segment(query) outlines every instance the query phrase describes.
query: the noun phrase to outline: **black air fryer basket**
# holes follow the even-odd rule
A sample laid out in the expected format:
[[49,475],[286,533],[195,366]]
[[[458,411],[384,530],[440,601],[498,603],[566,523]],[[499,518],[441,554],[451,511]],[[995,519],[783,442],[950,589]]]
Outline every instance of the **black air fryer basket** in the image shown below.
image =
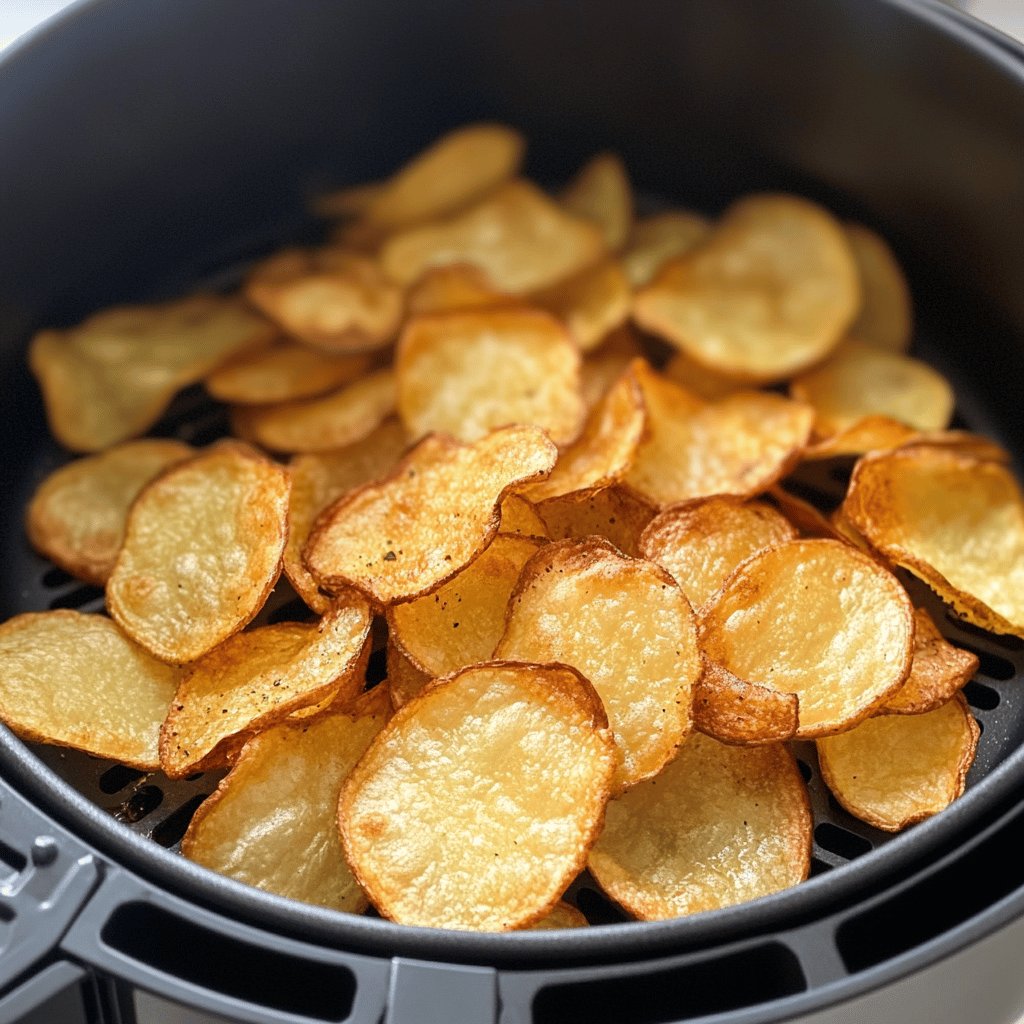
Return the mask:
[[[53,607],[102,608],[102,592],[80,585],[32,553],[23,537],[22,512],[35,485],[66,457],[48,437],[38,393],[25,368],[25,344],[35,328],[73,323],[104,304],[164,298],[198,286],[231,285],[249,261],[285,241],[314,238],[304,202],[327,187],[376,179],[452,126],[482,118],[510,122],[528,137],[530,176],[557,184],[597,149],[616,149],[646,195],[715,212],[740,193],[765,188],[800,191],[883,232],[909,269],[918,317],[915,348],[955,382],[961,422],[1024,454],[1024,49],[931,0],[521,0],[216,0],[91,0],[11,50],[0,64],[0,358],[3,368],[0,617]],[[674,1021],[1013,1022],[1024,1010],[1024,691],[1024,642],[961,625],[932,597],[928,605],[951,640],[978,653],[982,671],[964,692],[984,730],[966,795],[943,814],[890,839],[847,816],[823,789],[811,749],[800,753],[815,809],[814,876],[804,885],[748,905],[658,924],[627,923],[588,883],[578,883],[571,896],[598,928],[485,936],[413,928],[292,903],[211,874],[176,855],[177,842],[216,775],[173,783],[74,752],[24,744],[0,727],[0,1024],[146,1024],[219,1021],[378,1024],[667,1024]],[[183,394],[157,432],[202,444],[224,431],[223,415],[197,394]],[[837,498],[843,483],[824,475],[815,486]]]

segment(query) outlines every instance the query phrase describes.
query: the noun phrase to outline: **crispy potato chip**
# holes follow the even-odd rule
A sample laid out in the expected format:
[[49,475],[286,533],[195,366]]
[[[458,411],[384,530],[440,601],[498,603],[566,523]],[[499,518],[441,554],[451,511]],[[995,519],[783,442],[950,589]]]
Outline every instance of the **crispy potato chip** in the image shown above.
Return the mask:
[[581,350],[586,352],[594,349],[614,330],[624,324],[630,314],[632,295],[628,282],[620,265],[613,260],[606,260],[585,269],[566,279],[533,293],[529,298],[530,304],[546,310],[563,322]]
[[777,485],[769,491],[769,496],[786,518],[803,536],[839,540],[847,539],[843,533],[820,511],[813,505],[781,487]]
[[75,451],[92,452],[141,434],[158,421],[177,391],[200,380],[233,355],[267,345],[278,332],[236,299],[219,296],[198,295],[157,305],[113,308],[98,313],[67,331],[42,331],[32,339],[28,362],[42,389],[50,429],[63,446]]
[[750,385],[740,379],[703,366],[694,360],[684,352],[680,351],[673,354],[663,369],[664,376],[680,385],[694,395],[708,401],[715,401],[729,396],[739,391],[748,390]]
[[461,570],[483,551],[499,528],[500,502],[513,485],[546,475],[556,462],[556,448],[541,430],[535,427],[515,426],[493,432],[473,445],[464,445],[444,435],[430,435],[414,447],[384,480],[362,486],[339,499],[319,517],[304,551],[304,560],[313,577],[330,592],[351,585],[367,593],[377,604],[388,605],[429,593]]
[[388,239],[380,253],[385,272],[397,283],[410,284],[429,268],[465,262],[481,269],[500,291],[516,294],[530,292],[571,275],[599,258],[605,249],[600,231],[589,223],[569,215],[532,184],[518,180],[503,186],[483,201],[452,220],[404,231]]
[[740,679],[785,692],[796,693],[799,700],[799,739],[810,738],[847,729],[874,711],[899,689],[910,672],[913,647],[913,608],[899,581],[870,558],[839,540],[795,540],[763,551],[740,565],[702,613],[701,638],[703,653]]
[[37,489],[27,510],[26,527],[29,540],[35,549],[75,577],[100,586],[104,585],[111,572],[123,539],[128,510],[137,495],[148,482],[168,467],[194,455],[194,450],[186,444],[170,439],[146,439],[122,444],[103,453],[66,464],[49,475]]
[[627,324],[616,330],[604,340],[598,348],[585,354],[581,368],[581,391],[585,407],[589,411],[602,399],[608,390],[621,376],[633,360],[643,354],[642,346],[634,329]]
[[433,679],[430,675],[417,669],[389,637],[386,648],[386,669],[391,701],[395,710],[407,703]]
[[568,211],[597,225],[601,230],[609,250],[614,251],[622,247],[630,233],[633,222],[633,199],[629,178],[621,158],[612,153],[602,153],[592,158],[577,174],[561,194],[561,203]]
[[181,778],[196,772],[224,766],[244,741],[298,709],[309,707],[343,691],[342,698],[350,701],[361,692],[371,617],[366,601],[354,595],[340,599],[318,624],[280,623],[236,634],[192,665],[181,682],[161,731],[160,750],[162,770],[171,778]]
[[587,919],[578,909],[563,901],[559,901],[547,915],[531,925],[527,926],[529,930],[553,930],[570,928],[587,927],[588,923]]
[[546,525],[548,534],[552,540],[581,539],[594,535],[604,537],[623,553],[633,556],[639,556],[639,540],[644,530],[655,514],[655,510],[640,498],[620,488],[613,486],[591,494],[573,495],[546,501],[538,511]]
[[973,459],[940,448],[922,448],[864,457],[856,465],[842,510],[843,515],[874,549],[891,562],[903,567],[926,582],[958,615],[992,632],[1024,636],[1024,500],[1013,476],[1000,464]]
[[608,803],[605,829],[588,856],[588,868],[604,891],[633,915],[643,920],[660,920],[730,906],[773,893],[803,881],[809,874],[813,824],[807,790],[793,756],[781,745],[737,749],[696,734],[688,739],[677,758],[658,776]]
[[216,792],[199,807],[182,841],[182,852],[188,859],[247,884],[289,898],[352,913],[362,913],[369,903],[350,872],[337,838],[336,811],[341,785],[391,714],[386,686],[377,686],[345,711],[333,712],[308,723],[282,723],[248,741],[229,775],[221,781]]
[[126,633],[162,660],[181,664],[197,659],[247,624],[263,605],[279,575],[287,531],[287,511],[290,483],[287,472],[238,442],[221,441],[191,460],[168,469],[141,492],[129,511],[124,542],[106,587],[107,608]]
[[957,695],[939,708],[920,715],[885,715],[872,718],[843,734],[820,739],[817,743],[820,770],[827,785],[842,806],[856,817],[883,831],[897,831],[939,812],[964,793],[967,772],[973,763],[980,730],[962,695]]
[[850,334],[868,343],[893,352],[905,352],[910,346],[912,331],[912,307],[910,291],[903,273],[890,248],[878,234],[861,225],[849,222],[844,225],[847,240],[856,263],[861,285],[861,307],[850,329]]
[[600,701],[587,681],[570,668],[496,662],[469,668],[433,684],[399,710],[374,741],[342,787],[338,818],[344,851],[355,876],[379,911],[389,919],[413,925],[497,931],[523,927],[547,915],[581,867],[602,823],[615,751]]
[[711,232],[711,221],[700,215],[686,210],[671,210],[639,219],[634,226],[628,244],[622,255],[623,266],[632,288],[639,288],[648,284],[668,261],[688,253],[705,240]]
[[718,664],[705,658],[702,674],[695,689],[693,713],[697,730],[722,742],[738,745],[750,745],[789,740],[795,736],[799,725],[799,701],[796,695],[740,679]]
[[432,431],[443,431],[463,441],[474,442],[495,428],[513,423],[533,424],[546,430],[556,444],[568,442],[578,436],[584,415],[579,382],[580,355],[564,326],[545,312],[525,309],[492,309],[421,316],[410,321],[404,329],[396,351],[397,406],[409,434],[416,438]]
[[730,574],[742,561],[763,549],[796,538],[796,532],[785,518],[763,502],[744,502],[739,498],[713,497],[684,503],[670,508],[653,519],[640,538],[641,556],[659,564],[671,574],[695,609],[700,609],[720,588]]
[[807,447],[802,455],[803,461],[814,461],[860,455],[872,452],[893,450],[913,441],[919,435],[915,429],[885,415],[871,415],[863,418],[835,434]]
[[506,609],[513,589],[526,562],[536,553],[541,542],[532,538],[498,534],[487,548],[457,575],[430,594],[387,610],[389,637],[415,668],[435,678],[490,659],[504,631]]
[[237,436],[276,452],[324,452],[355,443],[369,436],[395,409],[395,378],[391,369],[381,369],[323,397],[278,403],[273,405],[235,407],[232,416],[232,427]]
[[505,633],[495,649],[495,657],[570,664],[590,679],[605,705],[620,755],[612,783],[617,791],[655,775],[670,760],[691,728],[692,689],[701,671],[694,617],[688,601],[667,573],[652,563],[624,556],[603,538],[591,537],[582,541],[562,541],[543,546],[524,568],[509,603]]
[[410,287],[406,300],[407,315],[411,317],[422,314],[445,313],[483,307],[519,305],[519,300],[496,289],[481,270],[469,264],[452,264],[433,268],[427,271]]
[[528,500],[517,494],[509,494],[502,500],[500,514],[500,532],[507,534],[547,539],[547,526]]
[[760,382],[782,380],[819,361],[837,345],[858,310],[860,291],[857,270],[842,228],[824,209],[804,199],[782,195],[754,195],[733,204],[703,244],[690,253],[670,261],[634,299],[634,316],[640,326],[661,336],[710,369]]
[[385,182],[372,181],[344,187],[318,197],[312,203],[313,212],[321,218],[330,219],[355,217],[364,213],[368,206],[384,192]]
[[625,485],[661,508],[694,498],[724,494],[750,497],[768,489],[796,464],[810,433],[814,414],[810,407],[770,393],[744,392],[707,404],[651,369],[643,360],[633,363],[648,412],[648,434],[638,447],[633,465],[625,478]]
[[0,625],[0,720],[25,739],[68,746],[145,770],[159,768],[158,739],[161,724],[182,674],[180,669],[160,662],[122,633],[109,618],[67,610],[19,615]]

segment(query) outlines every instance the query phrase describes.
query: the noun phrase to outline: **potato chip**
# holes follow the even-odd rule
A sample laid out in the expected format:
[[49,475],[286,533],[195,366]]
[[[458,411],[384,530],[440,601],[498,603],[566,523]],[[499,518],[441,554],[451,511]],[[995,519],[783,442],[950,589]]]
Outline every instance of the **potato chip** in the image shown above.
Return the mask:
[[29,540],[35,549],[75,577],[100,586],[104,585],[111,572],[124,536],[125,522],[132,502],[145,485],[166,468],[194,455],[192,447],[174,440],[146,439],[121,444],[101,454],[77,460],[61,467],[49,475],[37,489],[27,510],[26,525]]
[[487,548],[457,575],[430,594],[388,609],[389,638],[415,667],[433,678],[448,674],[466,666],[489,660],[504,632],[506,608],[523,566],[538,550],[541,542],[530,538],[498,534]]
[[344,187],[318,197],[313,201],[312,208],[317,216],[328,219],[356,217],[364,213],[370,203],[383,194],[385,182],[372,181]]
[[196,457],[164,472],[140,493],[128,515],[125,539],[106,587],[107,608],[126,633],[162,660],[181,664],[197,659],[247,624],[262,606],[278,578],[287,531],[287,511],[290,482],[287,472],[238,442],[221,441]]
[[514,294],[528,293],[571,275],[598,259],[605,250],[601,234],[594,225],[569,215],[533,185],[522,180],[507,183],[483,201],[452,220],[404,231],[388,239],[381,251],[382,268],[396,283],[409,284],[430,268],[465,262],[481,269],[498,290]]
[[371,616],[367,602],[355,595],[340,599],[318,624],[283,622],[236,634],[190,666],[177,691],[161,731],[160,751],[162,768],[169,777],[176,778],[226,765],[245,740],[297,710],[319,703],[331,695],[353,700],[362,690]]
[[887,715],[871,718],[846,733],[818,740],[817,746],[821,775],[840,804],[854,816],[883,831],[897,831],[941,811],[964,792],[967,772],[973,763],[980,730],[961,694],[936,709],[920,715]]
[[517,299],[498,290],[493,286],[482,271],[468,264],[452,264],[433,268],[425,272],[409,289],[406,300],[407,316],[436,313],[445,313],[483,307],[518,305]]
[[871,452],[893,450],[913,441],[919,435],[915,429],[885,415],[871,415],[863,418],[835,434],[807,447],[802,456],[803,461],[814,461],[862,455]]
[[556,444],[568,442],[577,437],[584,417],[579,382],[580,355],[564,326],[545,312],[524,309],[491,309],[422,316],[411,320],[404,329],[396,353],[397,406],[410,436],[417,437],[439,430],[467,442],[476,441],[495,428],[514,423],[533,424],[546,430]]
[[508,534],[513,534],[526,537],[547,538],[547,527],[543,520],[534,509],[530,502],[517,494],[509,494],[502,500],[500,512],[500,532]]
[[349,708],[306,723],[282,723],[248,741],[233,768],[195,814],[181,845],[184,857],[243,883],[289,898],[352,913],[362,913],[369,903],[350,872],[337,838],[336,811],[341,785],[391,714],[386,686],[377,686]]
[[530,295],[528,300],[531,304],[549,312],[564,323],[580,349],[585,352],[594,349],[615,329],[624,324],[630,314],[632,295],[628,282],[620,265],[612,260],[605,260]]
[[739,678],[718,664],[705,658],[702,674],[695,689],[693,711],[695,727],[701,732],[724,742],[736,745],[750,745],[789,740],[795,736],[799,726],[799,701],[795,693],[784,692]]
[[742,680],[797,695],[799,702],[799,738],[811,738],[847,729],[876,709],[898,690],[910,672],[913,647],[913,608],[898,580],[868,557],[838,540],[797,540],[765,550],[740,565],[702,614],[701,641],[704,654]]
[[552,540],[579,539],[594,535],[604,537],[623,553],[633,556],[639,555],[639,540],[644,530],[655,514],[655,510],[640,498],[620,488],[613,486],[591,494],[571,495],[546,501],[538,511],[546,525],[548,534]]
[[647,285],[667,262],[688,253],[704,241],[711,232],[711,221],[700,215],[686,210],[670,210],[640,219],[635,224],[622,257],[622,264],[632,287],[637,288]]
[[925,582],[963,618],[993,632],[1024,636],[1024,500],[1013,476],[1000,464],[973,459],[940,448],[920,448],[865,457],[856,465],[842,510],[845,518],[887,560],[905,568]]
[[278,403],[273,405],[235,407],[232,416],[232,427],[237,436],[276,452],[323,452],[353,444],[369,436],[395,409],[395,378],[391,369],[381,369],[323,397]]
[[540,666],[498,662],[472,667],[434,683],[400,709],[371,745],[341,789],[338,820],[345,853],[353,872],[379,911],[389,919],[412,925],[496,931],[524,927],[548,914],[581,867],[602,823],[614,753],[601,703],[585,678],[565,666]]
[[493,432],[473,445],[464,445],[444,435],[430,435],[414,447],[384,480],[364,485],[341,498],[319,516],[303,554],[307,569],[329,592],[351,585],[367,593],[376,603],[387,606],[431,592],[475,559],[499,529],[501,499],[515,485],[546,475],[555,463],[557,451],[545,434],[535,427],[515,426]]
[[603,538],[593,537],[580,541],[562,541],[543,546],[524,568],[509,603],[505,633],[495,649],[495,657],[569,664],[584,674],[595,687],[604,704],[620,755],[612,785],[618,791],[656,774],[670,760],[691,728],[692,689],[701,671],[694,616],[688,602],[667,572],[652,563],[624,556]]
[[770,393],[744,392],[707,404],[652,370],[645,362],[637,361],[634,365],[648,412],[648,434],[638,447],[633,465],[625,478],[625,484],[648,501],[662,508],[690,499],[720,494],[751,497],[769,488],[796,464],[810,433],[814,412],[807,406]]
[[670,261],[634,299],[634,317],[641,327],[658,334],[710,369],[758,381],[780,381],[818,362],[838,344],[857,312],[861,295],[857,270],[842,228],[824,209],[804,199],[782,195],[754,195],[732,204],[706,241],[690,253]]
[[905,352],[910,346],[912,330],[912,307],[910,291],[903,273],[890,248],[878,234],[861,225],[847,222],[845,226],[846,238],[855,260],[859,274],[862,296],[860,309],[850,329],[852,335],[880,348],[894,352]]
[[29,364],[42,390],[51,431],[63,446],[75,451],[93,452],[141,434],[158,421],[177,391],[200,380],[233,355],[267,345],[277,334],[276,329],[245,307],[238,299],[216,296],[198,295],[157,305],[112,308],[98,313],[68,331],[42,331],[33,338],[29,351]]
[[122,633],[109,618],[67,610],[19,615],[0,625],[0,720],[25,739],[68,746],[145,770],[159,768],[158,732],[182,673],[180,669],[160,662]]
[[763,549],[796,538],[796,532],[785,518],[763,502],[745,502],[740,499],[727,497],[714,497],[688,502],[672,507],[655,517],[645,530],[640,541],[641,556],[660,565],[671,574],[695,609],[700,609],[720,588],[732,571],[745,559]]
[[765,896],[804,881],[810,870],[813,823],[807,790],[793,756],[781,745],[737,749],[696,734],[686,741],[678,757],[658,776],[608,803],[605,829],[588,856],[588,867],[604,892],[641,920],[660,920],[721,908]]
[[581,367],[581,391],[585,408],[589,411],[602,399],[608,390],[621,376],[633,360],[644,353],[636,331],[628,324],[616,330],[604,340],[598,348],[585,354]]
[[530,930],[554,930],[570,928],[587,927],[588,923],[586,918],[578,909],[563,901],[559,901],[547,915],[531,925],[526,927]]
[[1012,461],[1012,456],[1003,446],[989,438],[966,431],[959,430],[922,431],[900,444],[899,448],[904,451],[913,449],[938,447],[952,451],[960,455],[982,460],[1008,464]]
[[430,675],[417,669],[389,637],[386,648],[386,670],[392,705],[395,710],[407,703],[433,679]]
[[692,394],[707,401],[715,401],[729,396],[739,391],[748,390],[750,385],[740,379],[708,368],[695,361],[684,352],[678,351],[671,356],[663,371],[664,376],[683,387]]
[[621,158],[611,153],[602,153],[591,159],[577,174],[561,194],[561,203],[568,211],[597,225],[601,230],[609,250],[613,251],[622,247],[630,233],[633,221],[633,200],[629,178]]

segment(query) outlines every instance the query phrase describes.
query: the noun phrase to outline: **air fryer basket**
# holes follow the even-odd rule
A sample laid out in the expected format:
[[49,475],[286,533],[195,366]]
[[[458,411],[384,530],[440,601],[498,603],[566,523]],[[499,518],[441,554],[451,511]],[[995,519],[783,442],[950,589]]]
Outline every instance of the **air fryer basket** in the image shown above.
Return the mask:
[[[2,414],[6,485],[0,500],[0,616],[60,606],[99,610],[103,593],[81,585],[33,554],[23,538],[22,512],[34,486],[66,457],[48,438],[37,392],[24,367],[24,345],[35,327],[70,322],[107,303],[158,298],[201,285],[231,285],[247,262],[281,241],[314,237],[302,201],[325,186],[376,178],[449,126],[486,116],[520,126],[531,143],[529,173],[556,183],[597,148],[616,148],[647,193],[712,211],[754,187],[799,190],[881,229],[909,267],[918,312],[917,349],[955,381],[962,423],[1024,453],[1024,415],[1012,387],[1022,376],[1024,324],[1024,53],[929,0],[625,3],[615,0],[422,4],[252,0],[92,0],[10,55],[0,67],[0,226],[0,357],[6,389]],[[961,991],[1002,964],[982,941],[1024,912],[1017,857],[1024,828],[1020,783],[1024,770],[1024,641],[983,633],[952,618],[924,588],[914,587],[951,640],[978,653],[982,669],[965,693],[984,730],[966,796],[945,814],[892,838],[851,819],[826,793],[810,745],[799,752],[815,811],[814,875],[805,885],[746,906],[659,924],[630,924],[584,880],[571,895],[599,929],[491,936],[412,929],[294,904],[200,870],[173,853],[196,805],[217,783],[214,774],[175,783],[70,751],[26,746],[0,728],[0,1020],[20,1020],[29,1007],[68,999],[67,1020],[133,1019],[125,985],[240,1020],[419,1021],[662,1024],[723,1014],[736,1021],[786,1020],[870,991],[975,943],[978,955]],[[196,391],[180,396],[158,432],[202,444],[224,431],[223,415]],[[803,483],[832,501],[842,496],[843,479],[826,469]],[[297,611],[280,597],[267,614],[284,618]],[[920,1019],[947,1020],[940,1004]]]

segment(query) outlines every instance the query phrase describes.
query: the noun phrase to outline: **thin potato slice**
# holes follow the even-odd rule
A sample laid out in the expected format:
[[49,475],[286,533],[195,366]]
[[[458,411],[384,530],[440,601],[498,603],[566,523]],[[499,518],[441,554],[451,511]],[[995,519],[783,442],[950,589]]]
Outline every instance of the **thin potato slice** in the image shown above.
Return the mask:
[[544,433],[535,427],[515,426],[496,431],[469,447],[443,435],[430,435],[409,452],[386,479],[362,486],[339,499],[319,517],[304,551],[304,561],[315,579],[330,591],[354,585],[382,606],[412,599],[437,588],[476,558],[499,529],[501,500],[513,486],[548,474],[556,461],[556,449]]
[[345,853],[355,876],[383,916],[405,924],[496,931],[525,927],[546,915],[581,868],[602,824],[614,752],[601,702],[585,679],[567,667],[496,662],[472,667],[433,684],[401,708],[378,736],[342,787],[338,818]]
[[642,356],[643,350],[636,331],[627,324],[613,332],[598,348],[585,354],[581,368],[581,391],[585,408],[589,411],[602,399],[608,390],[621,376],[635,358]]
[[920,715],[885,715],[871,718],[844,734],[817,740],[819,763],[824,780],[842,806],[856,817],[883,831],[897,831],[939,812],[964,793],[967,773],[974,760],[980,730],[961,694],[938,708]]
[[417,669],[389,636],[386,648],[386,662],[387,678],[392,706],[396,710],[407,703],[423,689],[433,679],[430,675]]
[[182,674],[180,669],[160,662],[124,634],[109,618],[66,610],[19,615],[0,625],[0,720],[25,739],[71,747],[148,771],[159,767],[158,743],[160,727]]
[[556,930],[569,928],[588,927],[588,921],[580,910],[561,900],[547,915],[527,928],[531,930]]
[[352,913],[363,913],[369,902],[350,872],[337,839],[336,812],[341,785],[389,718],[390,708],[386,686],[378,686],[344,711],[334,712],[307,723],[282,723],[248,740],[233,768],[195,814],[182,841],[182,853],[186,858],[243,883],[289,898]]
[[902,271],[887,243],[876,233],[859,224],[847,223],[845,227],[846,238],[855,260],[860,277],[862,298],[860,309],[850,329],[852,335],[870,344],[892,352],[906,352],[911,342],[913,316],[910,291]]
[[314,705],[331,696],[353,699],[362,689],[364,681],[362,670],[370,627],[370,610],[365,601],[354,596],[340,600],[318,624],[280,623],[237,634],[193,664],[181,682],[161,731],[160,753],[162,769],[172,779],[226,765],[245,740],[294,711]]
[[625,323],[630,313],[632,296],[628,281],[620,265],[611,259],[586,268],[573,276],[533,293],[528,300],[531,304],[549,312],[563,322],[581,350],[586,353],[597,347],[611,332]]
[[655,514],[655,510],[641,499],[618,487],[613,486],[591,494],[573,495],[546,501],[538,511],[546,525],[548,534],[552,540],[581,539],[594,535],[603,537],[626,555],[639,556],[639,543],[641,535]]
[[533,424],[546,430],[556,444],[572,441],[580,431],[583,415],[579,378],[580,355],[564,326],[545,312],[525,309],[490,309],[416,317],[405,326],[396,354],[397,403],[400,416],[413,438],[434,431],[443,431],[463,441],[474,442],[493,429],[513,423]]
[[755,195],[734,203],[701,247],[668,263],[634,301],[634,316],[640,326],[661,336],[708,368],[731,375],[764,382],[784,379],[823,359],[838,343],[858,311],[860,299],[859,275],[842,228],[824,209],[802,198],[780,195]]
[[385,182],[372,181],[343,187],[316,198],[312,204],[313,212],[319,217],[327,219],[340,219],[356,217],[364,213],[369,204],[383,193]]
[[411,317],[422,314],[443,313],[484,307],[518,305],[518,300],[496,289],[481,270],[469,264],[452,264],[433,268],[425,272],[410,288],[406,300],[407,315]]
[[738,904],[774,893],[803,881],[809,874],[813,823],[807,790],[793,756],[781,745],[737,749],[696,734],[685,743],[678,757],[658,776],[608,803],[605,829],[589,855],[588,868],[604,891],[640,920],[662,920]]
[[537,551],[541,542],[531,538],[498,534],[487,549],[457,575],[432,593],[389,609],[387,615],[389,637],[415,667],[433,678],[448,674],[466,666],[489,660],[504,632],[507,604],[523,567]]
[[124,542],[106,587],[107,609],[128,635],[162,660],[175,663],[192,662],[245,626],[259,611],[279,576],[287,531],[287,511],[290,483],[287,472],[238,442],[222,441],[188,461],[168,469],[141,492],[129,512]]
[[591,680],[606,708],[620,756],[613,781],[616,792],[655,775],[671,759],[691,728],[692,690],[701,671],[694,616],[685,597],[667,573],[655,564],[624,556],[603,538],[591,537],[582,541],[561,541],[544,546],[525,566],[509,602],[506,629],[495,650],[495,657],[570,664]]
[[704,654],[742,680],[798,695],[799,703],[799,738],[812,738],[848,729],[884,703],[904,683],[910,671],[913,648],[913,607],[897,580],[867,556],[838,540],[797,540],[765,550],[743,563],[729,578],[702,615],[701,638]]
[[766,548],[795,538],[797,533],[785,518],[763,502],[743,502],[740,498],[712,497],[674,506],[655,517],[645,530],[640,542],[641,556],[664,567],[674,578],[695,609],[700,609],[714,595],[737,566],[747,558]]
[[871,415],[863,418],[829,437],[808,446],[801,456],[804,461],[814,461],[860,455],[872,452],[893,450],[913,441],[919,434],[915,429],[885,415]]
[[94,452],[143,433],[159,419],[178,390],[200,380],[233,355],[267,345],[278,331],[234,298],[200,295],[157,305],[113,308],[96,314],[67,331],[42,331],[32,339],[28,362],[42,389],[50,429],[62,444],[73,451]]
[[35,549],[75,577],[100,586],[104,585],[111,572],[124,536],[125,524],[130,506],[143,487],[166,468],[192,456],[195,452],[188,444],[168,439],[145,439],[121,444],[101,454],[77,460],[61,467],[46,478],[36,491],[27,510],[26,525],[29,540]]
[[751,745],[790,740],[795,736],[799,726],[799,701],[796,694],[784,692],[740,679],[713,661],[704,658],[704,669],[695,690],[694,707],[694,723],[699,731],[722,742],[738,745]]
[[605,249],[599,229],[568,214],[533,185],[523,180],[507,183],[483,201],[452,220],[411,229],[389,238],[380,252],[384,271],[399,284],[409,284],[430,268],[465,262],[482,270],[497,289],[514,295],[530,292],[567,277],[598,259]]
[[621,158],[612,153],[602,153],[591,159],[577,174],[561,194],[561,203],[568,211],[597,225],[601,230],[609,250],[616,251],[625,244],[633,223],[633,199],[629,178]]
[[663,371],[666,377],[685,388],[689,392],[707,401],[715,401],[729,396],[739,391],[747,390],[750,386],[740,379],[708,368],[695,361],[684,352],[678,351],[671,356]]
[[708,219],[698,214],[683,210],[670,210],[638,220],[633,228],[628,245],[622,255],[623,266],[632,287],[637,288],[647,285],[667,262],[688,253],[706,240],[711,231],[712,225]]
[[504,533],[543,539],[547,539],[547,527],[544,521],[534,509],[529,501],[517,494],[507,494],[501,504],[500,532]]

